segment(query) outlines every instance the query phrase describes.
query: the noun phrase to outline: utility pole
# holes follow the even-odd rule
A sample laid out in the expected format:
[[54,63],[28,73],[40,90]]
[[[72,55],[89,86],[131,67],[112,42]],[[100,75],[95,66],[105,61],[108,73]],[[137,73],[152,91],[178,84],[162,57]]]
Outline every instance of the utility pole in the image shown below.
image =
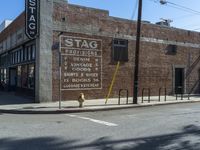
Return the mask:
[[61,32],[58,34],[59,42],[59,109],[61,109],[62,94],[61,87],[61,81],[62,83],[61,78],[61,72],[62,74],[61,70],[62,66],[61,67],[62,63],[62,56],[61,52],[62,38],[61,36],[63,35],[63,32]]
[[138,102],[138,78],[139,62],[139,57],[140,45],[140,41],[141,25],[142,9],[142,0],[139,0],[138,12],[137,27],[136,43],[135,57],[134,76],[134,81],[133,96],[133,104],[137,104]]

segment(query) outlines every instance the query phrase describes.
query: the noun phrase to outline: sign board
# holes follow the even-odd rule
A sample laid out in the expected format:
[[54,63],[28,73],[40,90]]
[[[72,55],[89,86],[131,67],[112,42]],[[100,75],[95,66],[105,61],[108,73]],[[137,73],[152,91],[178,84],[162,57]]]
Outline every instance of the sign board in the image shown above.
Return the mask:
[[61,36],[60,39],[61,64],[61,90],[82,90],[97,89],[101,89],[102,87],[102,41],[99,39],[95,39],[80,37],[65,36]]
[[25,32],[28,38],[31,39],[35,39],[38,34],[38,24],[39,16],[38,18],[39,4],[39,0],[25,0],[25,8],[26,6],[25,10],[26,14],[25,20],[26,18],[25,25]]

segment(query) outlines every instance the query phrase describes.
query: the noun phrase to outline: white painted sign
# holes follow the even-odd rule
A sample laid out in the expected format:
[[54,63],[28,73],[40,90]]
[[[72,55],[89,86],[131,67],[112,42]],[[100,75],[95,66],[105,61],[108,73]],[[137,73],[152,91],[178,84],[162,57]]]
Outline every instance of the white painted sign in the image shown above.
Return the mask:
[[80,90],[97,89],[101,89],[102,87],[102,41],[99,39],[95,39],[80,37],[65,36],[61,36],[60,39],[61,62],[61,90]]

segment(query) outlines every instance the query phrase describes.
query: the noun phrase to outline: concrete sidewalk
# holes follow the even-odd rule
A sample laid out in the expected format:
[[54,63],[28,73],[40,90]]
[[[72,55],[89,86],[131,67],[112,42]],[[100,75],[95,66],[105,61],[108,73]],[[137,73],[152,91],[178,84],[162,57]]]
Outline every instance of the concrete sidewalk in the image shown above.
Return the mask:
[[38,103],[18,104],[10,104],[0,105],[0,113],[7,113],[28,114],[48,114],[67,113],[84,112],[93,111],[112,110],[121,109],[132,108],[143,107],[161,105],[183,103],[185,103],[200,102],[200,96],[191,96],[189,101],[188,97],[184,97],[182,101],[180,97],[179,96],[177,101],[175,96],[167,96],[167,101],[164,100],[164,96],[161,96],[161,100],[159,103],[158,98],[158,96],[155,97],[151,97],[151,101],[152,102],[148,103],[148,98],[144,96],[144,100],[143,104],[140,96],[138,99],[138,104],[132,104],[132,97],[129,97],[129,101],[127,102],[130,104],[126,104],[126,98],[121,98],[121,105],[118,105],[118,99],[116,98],[109,99],[107,104],[105,104],[105,99],[86,100],[84,103],[84,107],[83,108],[79,108],[79,103],[76,101],[63,101],[61,104],[61,109],[59,109],[59,102],[49,103],[44,103],[36,104]]

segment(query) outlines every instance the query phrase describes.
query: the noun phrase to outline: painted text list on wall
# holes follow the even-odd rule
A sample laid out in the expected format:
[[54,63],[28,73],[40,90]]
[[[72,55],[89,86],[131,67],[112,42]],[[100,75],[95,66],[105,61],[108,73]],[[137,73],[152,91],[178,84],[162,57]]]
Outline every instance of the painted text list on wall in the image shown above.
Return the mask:
[[25,28],[26,28],[25,32],[27,36],[29,39],[33,39],[36,38],[37,34],[38,36],[38,24],[39,16],[38,18],[39,4],[39,0],[25,0],[26,4],[25,5],[26,17],[25,17],[26,19],[25,24],[26,24]]
[[97,89],[101,89],[102,87],[102,41],[99,39],[93,39],[81,37],[61,36],[60,40],[61,62],[61,89],[64,90],[78,90]]

